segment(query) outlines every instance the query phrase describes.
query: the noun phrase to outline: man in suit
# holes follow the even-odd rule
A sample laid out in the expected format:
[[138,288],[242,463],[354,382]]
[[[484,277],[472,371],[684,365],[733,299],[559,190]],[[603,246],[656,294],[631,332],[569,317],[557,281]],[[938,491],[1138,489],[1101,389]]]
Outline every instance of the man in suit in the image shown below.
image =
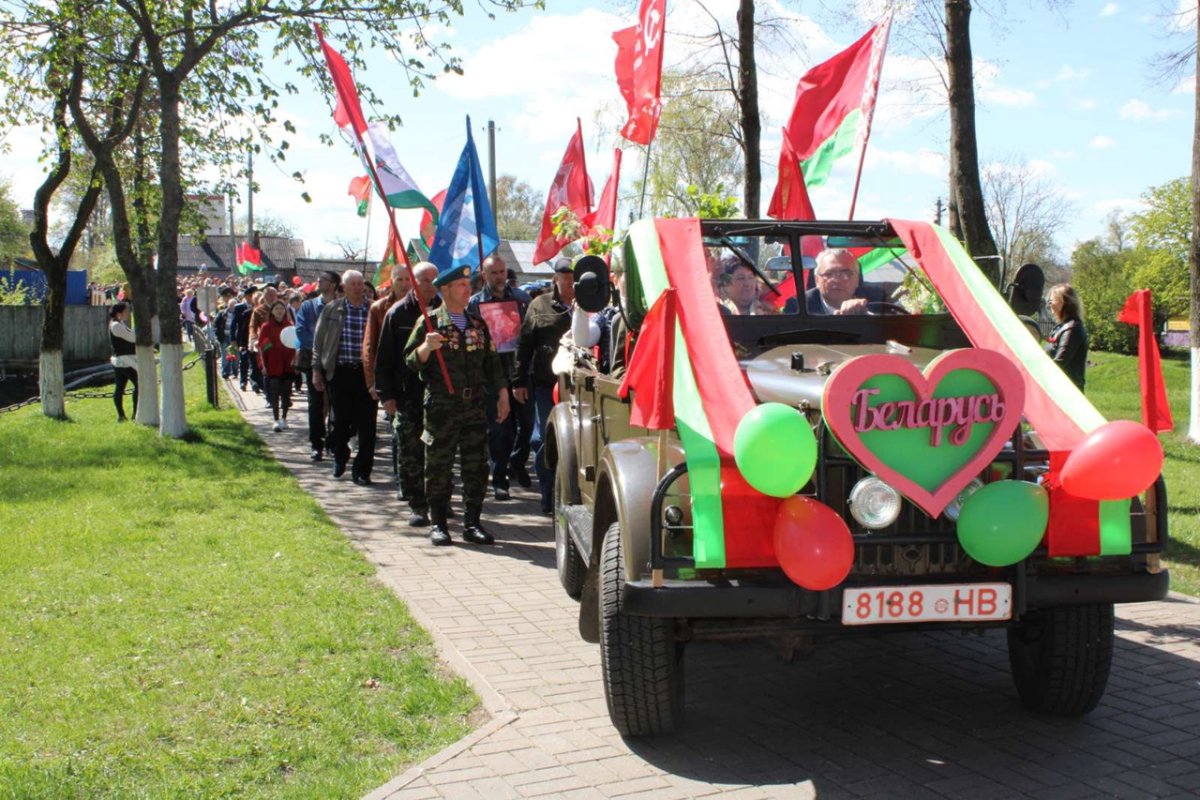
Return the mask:
[[825,249],[817,257],[813,274],[816,286],[805,293],[806,310],[811,315],[859,315],[867,313],[867,303],[884,301],[883,292],[877,286],[863,286],[858,261],[848,249]]

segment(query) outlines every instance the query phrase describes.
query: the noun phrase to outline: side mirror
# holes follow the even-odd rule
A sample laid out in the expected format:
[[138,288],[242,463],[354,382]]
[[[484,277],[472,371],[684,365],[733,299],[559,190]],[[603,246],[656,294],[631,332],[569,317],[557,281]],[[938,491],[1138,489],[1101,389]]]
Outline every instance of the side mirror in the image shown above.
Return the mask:
[[608,306],[611,296],[611,285],[609,267],[601,257],[593,255],[584,255],[574,265],[575,287],[575,299],[578,306],[589,313],[597,312]]
[[1018,269],[1011,284],[1006,288],[1006,298],[1010,306],[1017,315],[1022,315],[1036,317],[1041,307],[1045,281],[1044,273],[1038,265],[1031,263],[1026,263]]

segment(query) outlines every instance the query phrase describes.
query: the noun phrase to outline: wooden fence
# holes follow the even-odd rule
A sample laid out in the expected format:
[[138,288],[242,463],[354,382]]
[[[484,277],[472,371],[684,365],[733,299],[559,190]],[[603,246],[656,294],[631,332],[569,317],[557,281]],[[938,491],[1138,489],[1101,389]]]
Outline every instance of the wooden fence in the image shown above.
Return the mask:
[[[69,362],[86,361],[98,362],[106,360],[111,356],[111,347],[107,328],[108,307],[72,305],[65,308],[64,360]],[[0,363],[15,362],[37,362],[40,351],[43,310],[41,306],[0,306]]]

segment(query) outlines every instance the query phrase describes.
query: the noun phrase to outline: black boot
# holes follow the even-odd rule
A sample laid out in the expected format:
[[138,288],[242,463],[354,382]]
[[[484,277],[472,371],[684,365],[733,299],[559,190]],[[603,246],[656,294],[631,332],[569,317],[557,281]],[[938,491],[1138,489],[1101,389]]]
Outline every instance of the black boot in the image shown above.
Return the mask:
[[430,540],[433,545],[438,546],[446,546],[451,543],[451,539],[448,529],[446,520],[445,507],[439,508],[430,508],[430,515],[432,519],[432,524],[430,530]]

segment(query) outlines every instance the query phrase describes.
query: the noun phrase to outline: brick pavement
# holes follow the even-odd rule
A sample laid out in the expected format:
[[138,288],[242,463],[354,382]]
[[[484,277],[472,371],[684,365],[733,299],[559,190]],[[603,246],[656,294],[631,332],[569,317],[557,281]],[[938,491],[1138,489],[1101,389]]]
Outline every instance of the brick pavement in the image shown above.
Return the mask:
[[[686,728],[671,738],[624,741],[610,726],[600,683],[598,646],[581,642],[576,631],[577,607],[558,587],[550,522],[536,513],[536,494],[516,488],[511,503],[488,502],[484,514],[499,542],[490,549],[458,544],[461,516],[452,522],[455,546],[433,549],[422,530],[409,529],[394,493],[387,456],[377,461],[375,486],[363,488],[329,476],[329,461],[310,465],[301,396],[292,431],[272,433],[260,398],[246,394],[244,414],[306,490],[310,491],[434,637],[442,658],[474,685],[491,717],[479,730],[369,794],[370,800],[421,800],[425,798],[622,797],[684,798],[721,795],[739,798],[986,798],[1200,797],[1200,605],[1175,596],[1164,602],[1120,607],[1113,672],[1103,704],[1083,721],[1035,717],[1021,710],[1010,682],[1003,634],[913,633],[830,642],[796,663],[785,663],[766,645],[693,644],[687,652]],[[396,510],[393,519],[377,513],[380,508]]]

